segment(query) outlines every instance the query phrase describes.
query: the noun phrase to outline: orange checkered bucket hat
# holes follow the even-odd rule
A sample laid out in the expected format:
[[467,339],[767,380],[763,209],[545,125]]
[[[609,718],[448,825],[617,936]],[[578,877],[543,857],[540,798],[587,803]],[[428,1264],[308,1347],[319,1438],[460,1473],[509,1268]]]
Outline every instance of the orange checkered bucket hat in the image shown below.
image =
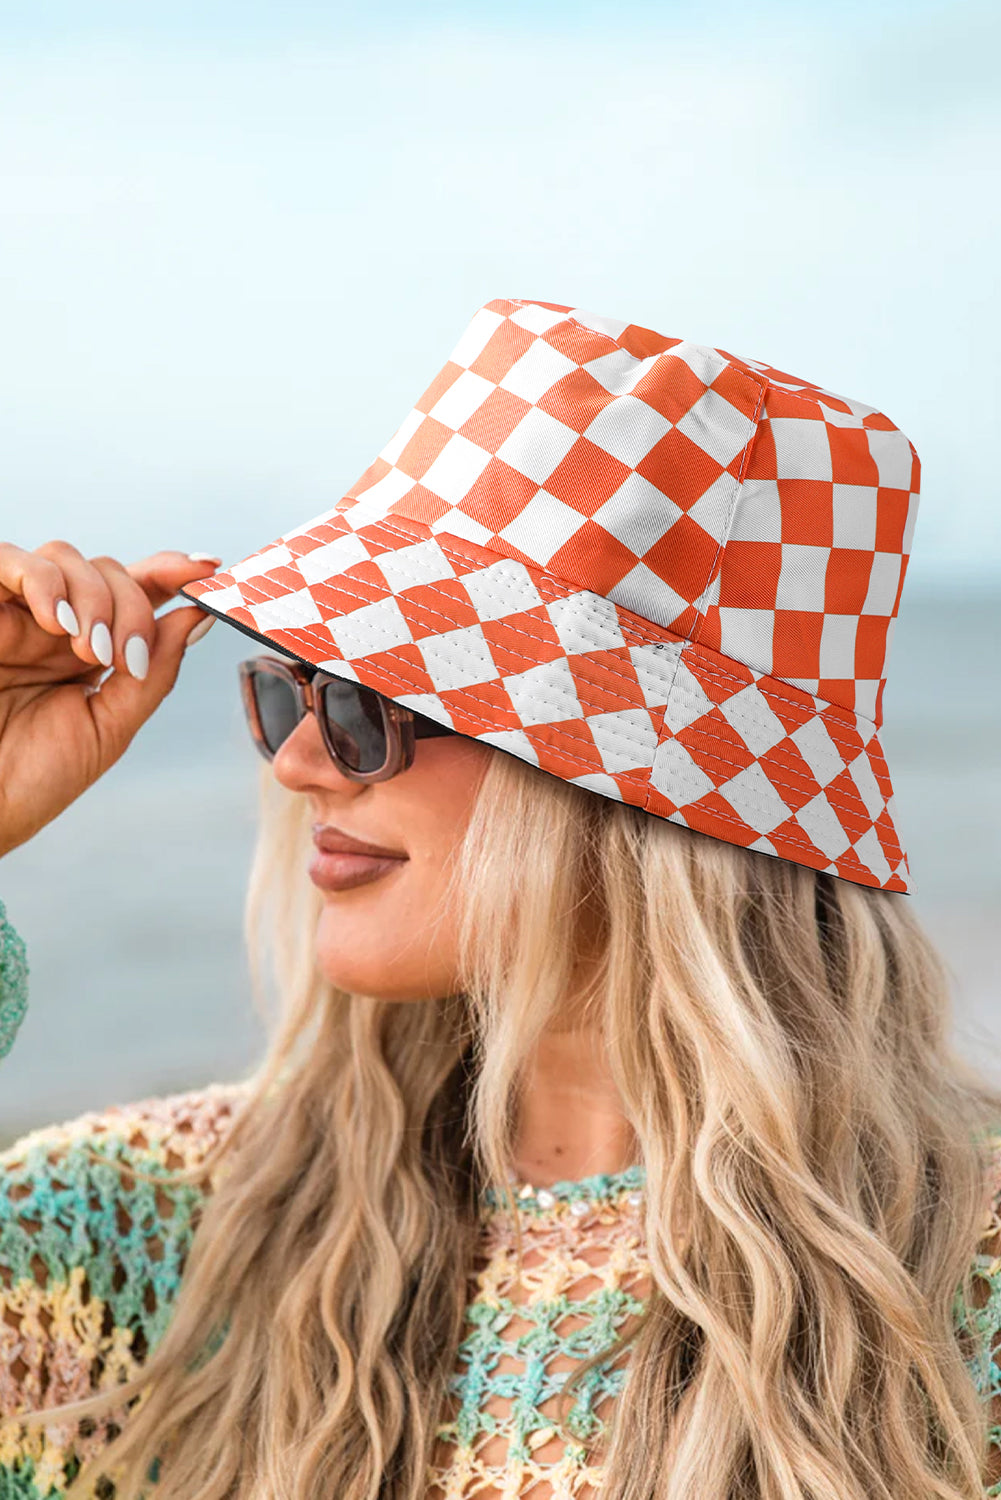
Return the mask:
[[916,519],[920,465],[910,440],[880,411],[766,364],[554,303],[500,298],[479,308],[445,364],[371,466],[334,507],[182,593],[288,656],[368,687],[449,728],[488,743],[574,784],[721,840],[872,887],[908,893],[909,867],[894,824],[892,787],[879,736],[885,671]]

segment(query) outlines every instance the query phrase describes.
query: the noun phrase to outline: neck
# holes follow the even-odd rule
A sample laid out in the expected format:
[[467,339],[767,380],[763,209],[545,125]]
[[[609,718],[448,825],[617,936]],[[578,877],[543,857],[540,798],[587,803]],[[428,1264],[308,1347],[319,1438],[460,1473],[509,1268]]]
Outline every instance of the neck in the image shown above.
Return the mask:
[[623,1113],[621,1100],[593,1029],[547,1032],[539,1039],[528,1070],[520,1108],[513,1167],[520,1180],[542,1187],[559,1180],[621,1171],[639,1159],[639,1147],[632,1127]]

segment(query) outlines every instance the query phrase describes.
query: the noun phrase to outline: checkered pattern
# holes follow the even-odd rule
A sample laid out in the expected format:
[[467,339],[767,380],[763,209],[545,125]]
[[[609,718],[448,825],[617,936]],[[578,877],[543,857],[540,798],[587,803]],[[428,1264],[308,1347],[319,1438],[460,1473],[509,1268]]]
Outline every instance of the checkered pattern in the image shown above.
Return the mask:
[[270,645],[385,693],[405,705],[582,786],[718,838],[875,887],[908,892],[908,864],[894,831],[891,783],[878,739],[884,673],[918,504],[919,464],[909,440],[880,412],[757,362],[553,304],[501,299],[480,308],[444,367],[373,464],[335,507],[185,594],[257,633]]

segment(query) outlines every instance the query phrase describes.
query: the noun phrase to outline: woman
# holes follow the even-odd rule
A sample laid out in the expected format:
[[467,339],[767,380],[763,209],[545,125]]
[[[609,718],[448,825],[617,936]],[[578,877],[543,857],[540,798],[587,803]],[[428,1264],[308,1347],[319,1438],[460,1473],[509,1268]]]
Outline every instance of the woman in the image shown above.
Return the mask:
[[268,767],[248,931],[277,964],[285,1009],[266,1058],[249,1080],[104,1112],[24,1138],[4,1155],[1,1496],[244,1497],[607,1496],[619,1500],[968,1497],[1001,1493],[991,1355],[1001,1323],[1001,1095],[950,1051],[946,970],[912,914],[878,734],[885,659],[917,507],[917,456],[885,415],[765,365],[557,305],[505,299],[484,306],[389,445],[338,506],[227,570],[171,553],[128,568],[60,545],[0,552],[2,848],[23,842],[111,765],[172,685],[199,612],[152,613],[177,592],[271,648],[242,669],[248,723]]

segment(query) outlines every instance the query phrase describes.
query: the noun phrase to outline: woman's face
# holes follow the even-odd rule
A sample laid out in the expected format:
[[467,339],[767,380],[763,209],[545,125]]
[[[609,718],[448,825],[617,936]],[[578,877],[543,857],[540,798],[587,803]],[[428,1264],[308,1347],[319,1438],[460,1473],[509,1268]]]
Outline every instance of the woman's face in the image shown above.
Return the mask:
[[[314,834],[314,859],[309,872],[322,893],[323,908],[317,932],[317,957],[322,974],[337,987],[388,1000],[420,1000],[452,993],[459,987],[457,959],[458,912],[442,907],[451,854],[462,840],[477,790],[494,748],[461,735],[417,739],[412,766],[387,781],[365,784],[344,777],[326,751],[314,714],[307,714],[275,755],[271,768],[282,785],[309,798]],[[339,832],[392,853],[385,863],[323,852]]]

